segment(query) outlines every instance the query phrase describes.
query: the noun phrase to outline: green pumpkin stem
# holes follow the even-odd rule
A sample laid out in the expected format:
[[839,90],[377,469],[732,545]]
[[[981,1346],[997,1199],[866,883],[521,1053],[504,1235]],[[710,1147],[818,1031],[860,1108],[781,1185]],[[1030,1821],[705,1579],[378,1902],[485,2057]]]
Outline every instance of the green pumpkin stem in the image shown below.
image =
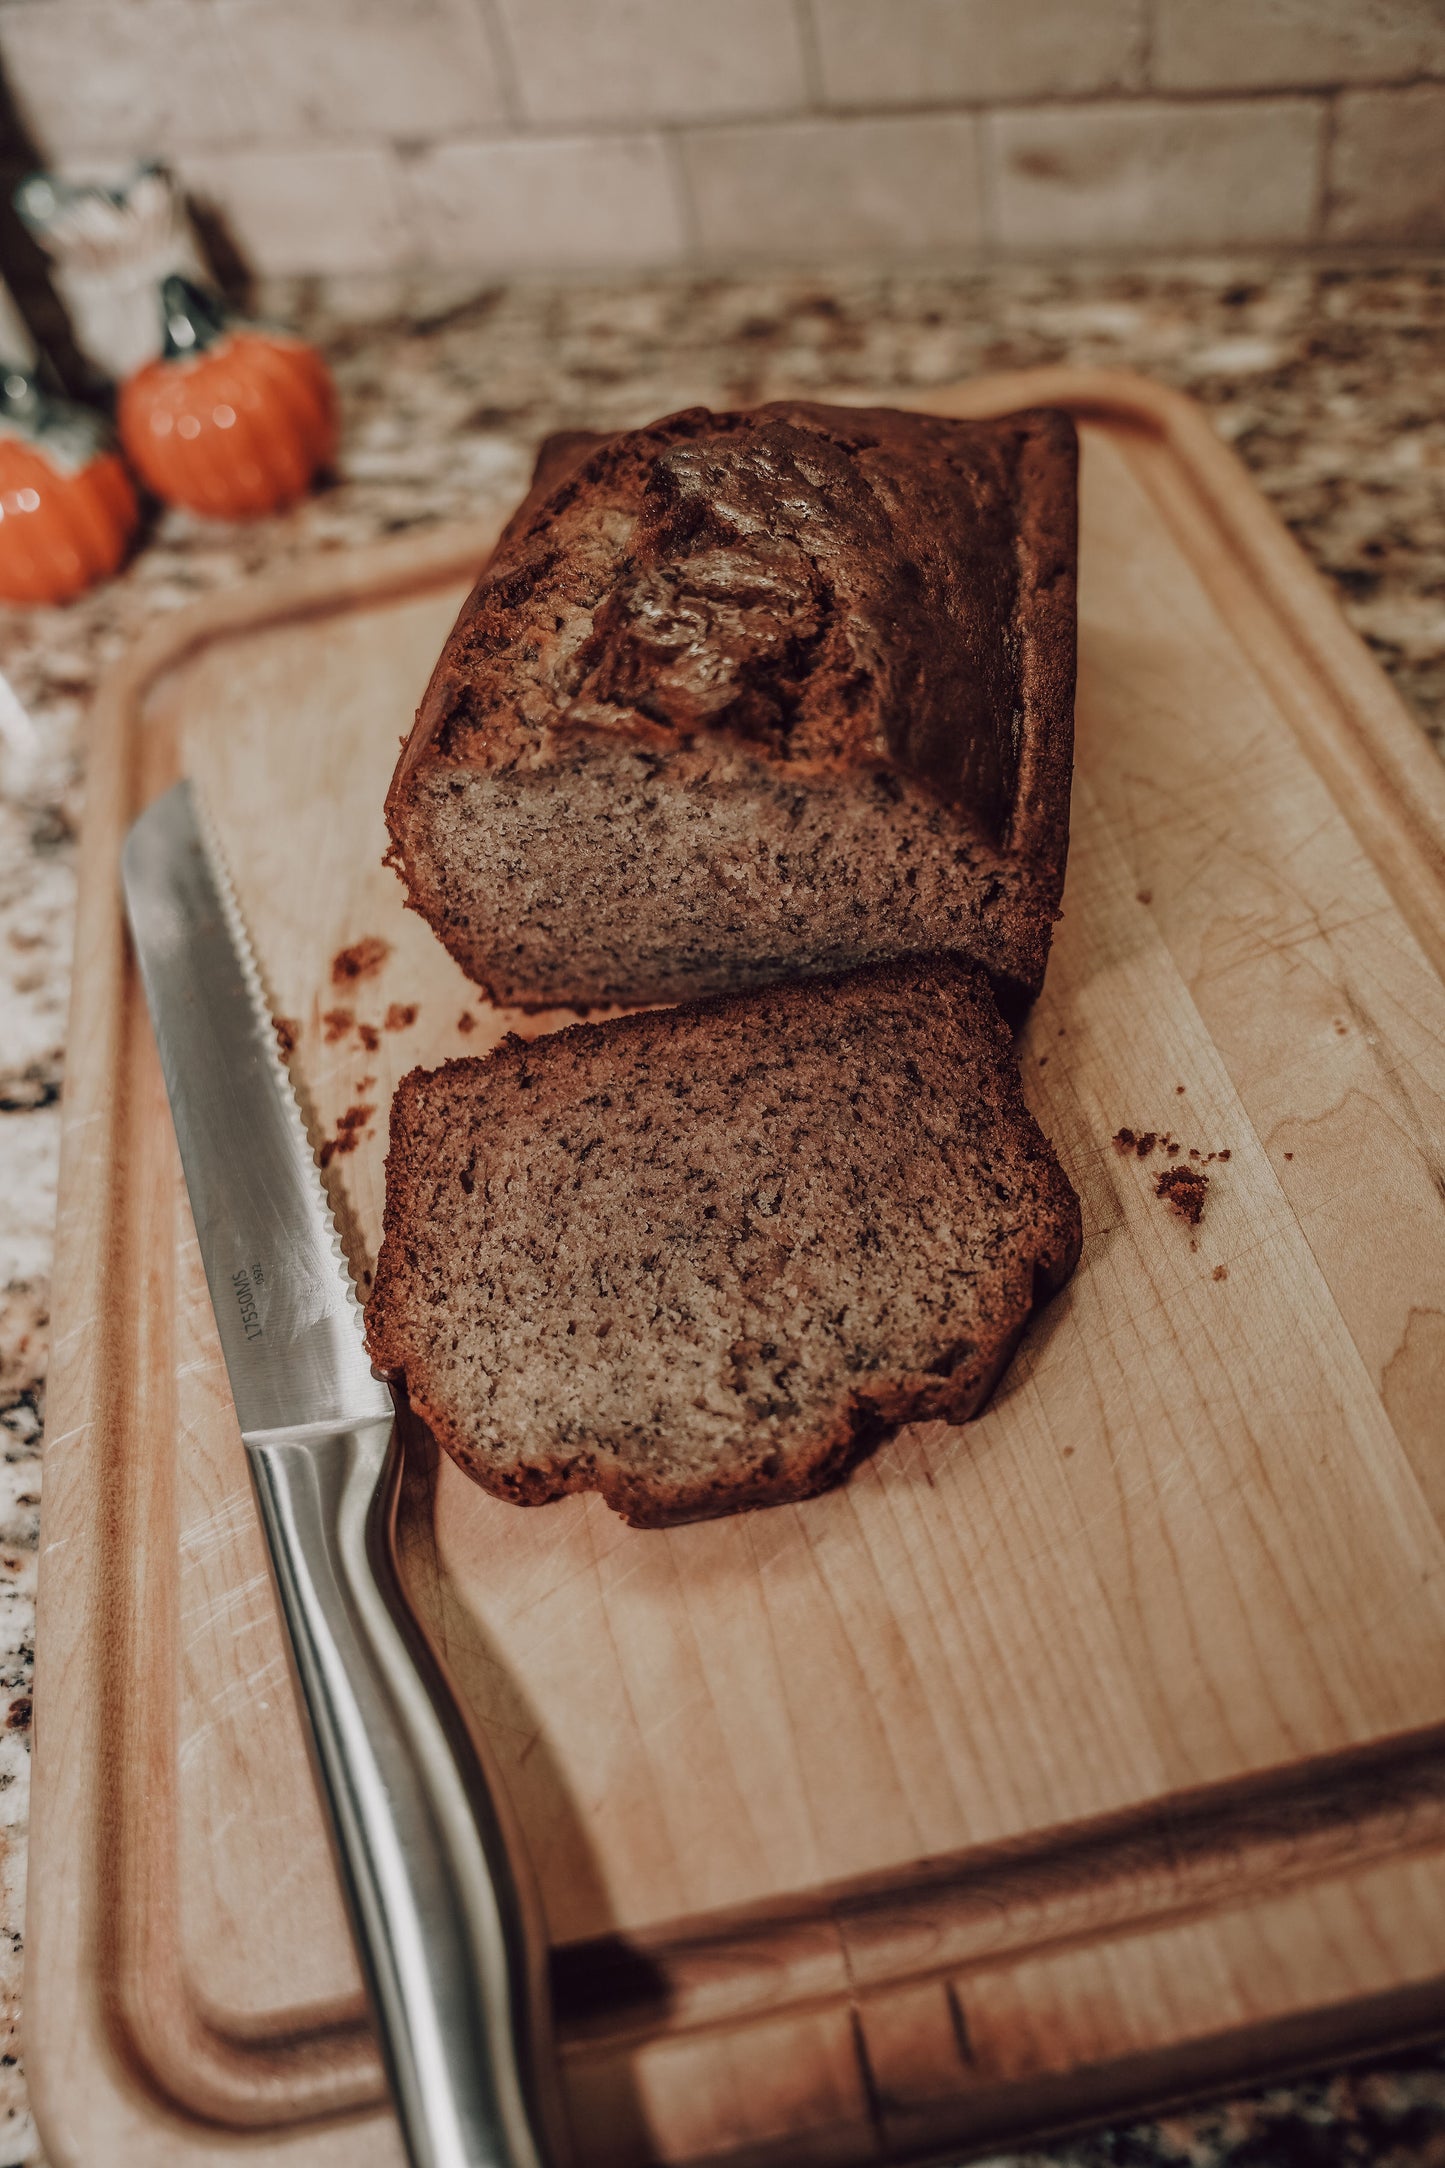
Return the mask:
[[163,359],[184,359],[204,351],[218,342],[229,330],[228,313],[221,297],[179,274],[172,274],[163,280],[160,296],[164,327]]
[[103,418],[93,410],[52,393],[33,370],[0,358],[0,436],[18,437],[43,453],[58,471],[77,472],[108,447],[109,433]]

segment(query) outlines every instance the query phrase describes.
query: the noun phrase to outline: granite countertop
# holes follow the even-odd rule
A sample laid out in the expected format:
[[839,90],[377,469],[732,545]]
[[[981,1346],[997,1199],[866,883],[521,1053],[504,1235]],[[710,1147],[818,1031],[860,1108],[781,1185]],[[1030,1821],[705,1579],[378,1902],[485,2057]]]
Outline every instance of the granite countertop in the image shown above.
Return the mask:
[[[89,700],[98,675],[152,619],[251,573],[380,536],[505,507],[522,493],[536,439],[555,427],[621,425],[691,402],[738,403],[786,386],[912,392],[969,374],[1060,361],[1140,369],[1199,396],[1339,595],[1344,608],[1445,754],[1445,264],[1392,268],[1244,261],[1176,267],[625,280],[591,285],[403,289],[329,300],[303,287],[263,295],[263,305],[325,343],[343,396],[344,445],[337,482],[295,512],[241,529],[165,514],[122,577],[63,611],[0,612],[0,664],[38,727],[39,745],[0,766],[0,1191],[8,1200],[0,1235],[0,1845],[0,1996],[9,2037],[0,2042],[0,2168],[40,2163],[19,2054],[33,1609],[48,1292],[75,867]],[[1445,2051],[1409,2057],[1026,2156],[1030,2163],[1326,2168],[1370,2161],[1408,2168],[1445,2163]]]

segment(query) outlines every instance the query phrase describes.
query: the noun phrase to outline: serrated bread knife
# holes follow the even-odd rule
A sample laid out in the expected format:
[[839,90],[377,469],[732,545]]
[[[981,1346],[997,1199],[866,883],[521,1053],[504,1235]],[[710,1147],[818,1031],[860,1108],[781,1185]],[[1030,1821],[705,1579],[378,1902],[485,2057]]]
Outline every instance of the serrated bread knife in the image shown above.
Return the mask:
[[163,1068],[200,1247],[294,1661],[295,1674],[406,2148],[413,2168],[549,2168],[554,2114],[539,1938],[530,1930],[494,1798],[453,1695],[402,1593],[391,1544],[400,1469],[392,1400],[366,1359],[360,1315],[311,1146],[278,1048],[237,904],[189,784],[182,782],[140,815],[124,844],[123,877],[129,921]]

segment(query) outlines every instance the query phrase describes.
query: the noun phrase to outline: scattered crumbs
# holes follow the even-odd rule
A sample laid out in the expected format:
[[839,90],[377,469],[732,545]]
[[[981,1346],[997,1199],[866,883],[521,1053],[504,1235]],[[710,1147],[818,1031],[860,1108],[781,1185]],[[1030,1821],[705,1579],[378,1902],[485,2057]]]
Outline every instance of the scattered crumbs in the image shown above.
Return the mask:
[[457,1027],[458,1031],[464,1034],[469,1034],[476,1029],[476,1020],[470,1012],[463,1012],[458,1021]]
[[1186,1091],[1186,1086],[1182,1083],[1178,1083],[1175,1088],[1176,1094],[1183,1095]]
[[1130,1128],[1124,1126],[1114,1134],[1112,1141],[1119,1152],[1126,1155],[1132,1152],[1142,1159],[1147,1157],[1161,1140],[1155,1132],[1137,1133]]
[[1141,1159],[1146,1158],[1153,1150],[1157,1141],[1156,1132],[1143,1132],[1136,1137],[1134,1148],[1137,1156]]
[[1062,1457],[1071,1457],[1076,1450],[1074,1446],[1069,1445],[1062,1448]]
[[373,1025],[362,1023],[356,1027],[363,1050],[374,1053],[380,1048],[380,1031]]
[[1132,1129],[1122,1126],[1114,1135],[1112,1140],[1117,1150],[1125,1154],[1133,1150],[1136,1144],[1136,1136]]
[[1066,1036],[1066,1027],[1061,1026],[1058,1030],[1058,1036],[1062,1038],[1062,1037]]
[[1283,1156],[1286,1161],[1292,1161],[1294,1154],[1290,1151],[1285,1151]]
[[391,952],[391,945],[379,937],[366,937],[337,953],[332,962],[332,980],[337,986],[347,985],[373,976],[379,971]]
[[1136,894],[1136,900],[1142,905],[1148,905],[1152,903],[1153,893],[1151,889],[1140,889]]
[[352,1027],[355,1020],[353,1011],[347,1008],[337,1007],[325,1013],[322,1019],[326,1044],[331,1044],[343,1037]]
[[1217,1157],[1220,1162],[1228,1162],[1231,1158],[1231,1148],[1224,1148],[1218,1152]]
[[1189,1156],[1191,1160],[1199,1161],[1202,1156],[1198,1149],[1191,1147],[1189,1151]]
[[377,1110],[374,1104],[355,1103],[337,1118],[336,1136],[323,1142],[318,1155],[320,1165],[324,1169],[329,1166],[334,1156],[353,1153],[361,1139],[361,1135],[367,1123]]
[[358,1080],[354,1088],[358,1096],[375,1085],[376,1079],[374,1075],[367,1075]]
[[1182,1146],[1176,1141],[1171,1141],[1166,1145],[1166,1150],[1169,1156],[1174,1157],[1179,1155],[1182,1150]]
[[1342,1020],[1336,1019],[1334,1023],[1334,1029],[1337,1035],[1343,1036],[1348,1034],[1348,1025]]
[[389,1031],[399,1031],[407,1029],[415,1022],[418,1012],[418,1004],[393,1003],[389,1006],[384,1022],[384,1028]]
[[1163,1171],[1156,1178],[1154,1195],[1166,1202],[1171,1211],[1191,1225],[1196,1227],[1202,1218],[1209,1178],[1202,1170],[1176,1165]]
[[1214,1268],[1212,1277],[1215,1282],[1225,1281],[1228,1277],[1228,1266],[1221,1263]]
[[1039,1056],[1038,1065],[1041,1068],[1047,1065],[1049,1057],[1046,1053]]
[[271,1020],[283,1062],[289,1062],[299,1036],[300,1024],[293,1019],[274,1015]]

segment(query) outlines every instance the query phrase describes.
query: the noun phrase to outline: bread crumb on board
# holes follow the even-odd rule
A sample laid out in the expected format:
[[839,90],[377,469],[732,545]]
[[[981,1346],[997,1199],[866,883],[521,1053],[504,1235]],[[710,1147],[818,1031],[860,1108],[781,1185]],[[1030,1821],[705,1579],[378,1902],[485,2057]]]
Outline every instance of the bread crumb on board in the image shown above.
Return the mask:
[[391,944],[378,936],[368,936],[339,951],[332,960],[331,975],[333,984],[343,986],[375,976],[391,953]]
[[414,1023],[419,1012],[417,1003],[406,1004],[397,1002],[389,1005],[384,1022],[384,1027],[387,1031],[394,1032],[407,1029]]
[[[1179,1157],[1185,1149],[1171,1132],[1136,1131],[1129,1127],[1121,1127],[1110,1139],[1116,1150],[1125,1156],[1134,1155],[1141,1159],[1149,1157],[1157,1147],[1172,1158]],[[1231,1161],[1232,1153],[1230,1147],[1205,1153],[1195,1146],[1188,1149],[1188,1159],[1202,1164]]]
[[346,1155],[356,1150],[367,1124],[376,1112],[375,1104],[355,1103],[337,1118],[336,1135],[322,1144],[318,1157],[323,1170],[328,1166],[334,1156]]
[[1209,1176],[1199,1168],[1182,1165],[1168,1168],[1159,1173],[1155,1181],[1155,1196],[1165,1201],[1171,1211],[1192,1226],[1197,1226],[1202,1218],[1209,1182]]

